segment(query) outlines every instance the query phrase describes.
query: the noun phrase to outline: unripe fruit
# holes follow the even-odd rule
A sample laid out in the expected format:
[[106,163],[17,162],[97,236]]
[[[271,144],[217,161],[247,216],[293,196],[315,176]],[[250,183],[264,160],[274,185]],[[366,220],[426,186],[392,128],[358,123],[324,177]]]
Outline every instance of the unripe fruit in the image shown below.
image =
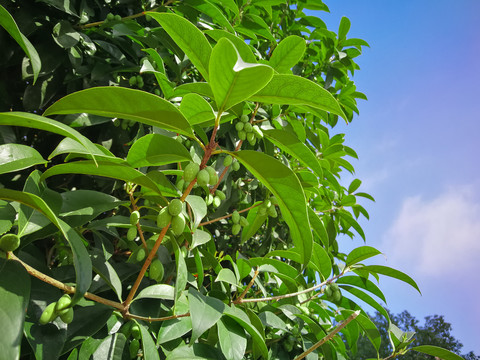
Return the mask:
[[210,193],[208,193],[208,194],[205,201],[207,206],[212,204],[213,202],[214,196]]
[[176,185],[178,189],[183,190],[185,184],[185,180],[184,179],[180,179],[177,183]]
[[246,138],[249,143],[254,142],[255,140],[255,134],[251,132],[250,132],[246,134]]
[[183,178],[184,178],[186,182],[190,183],[197,175],[200,170],[200,165],[194,162],[192,162],[185,166],[185,169],[183,173]]
[[232,227],[232,233],[233,235],[237,235],[241,230],[241,225],[239,224],[234,224]]
[[262,130],[257,126],[259,125],[254,125],[253,127],[253,131],[256,137],[259,138],[263,138],[263,134]]
[[171,228],[173,232],[176,236],[178,236],[182,234],[185,228],[185,219],[183,215],[181,214],[172,218]]
[[39,323],[42,325],[44,325],[54,320],[57,316],[56,311],[55,313],[56,302],[52,302],[54,303],[49,304],[42,313],[40,319],[39,318]]
[[119,15],[115,15],[114,18],[114,20],[119,21],[123,20],[121,19],[123,18]]
[[15,234],[4,234],[0,239],[0,249],[6,252],[9,251],[13,251],[17,249],[19,247],[20,243],[20,238]]
[[244,125],[246,125],[242,122],[237,122],[235,125],[235,129],[238,131],[240,131],[244,129]]
[[[253,127],[252,124],[251,124],[247,122],[247,123],[244,124],[244,131],[248,133],[252,132],[253,131]],[[247,136],[248,138],[248,135]]]
[[245,140],[247,136],[247,133],[243,130],[242,130],[238,132],[238,136],[240,140]]
[[143,248],[139,248],[136,254],[135,260],[138,262],[140,262],[144,260],[146,256],[146,252],[144,248],[142,247]]
[[130,224],[132,225],[136,225],[138,222],[140,218],[140,214],[138,210],[134,210],[130,215]]
[[137,80],[136,76],[131,76],[133,77],[130,77],[129,81],[129,85],[132,86],[136,85],[137,81]]
[[209,175],[209,184],[216,184],[218,181],[218,175],[214,168],[210,166],[208,166],[204,169],[206,169]]
[[341,300],[342,296],[341,292],[340,291],[339,289],[338,291],[334,291],[331,299],[334,302],[339,302]]
[[220,197],[216,196],[213,199],[213,205],[216,209],[217,208],[221,205],[221,201]]
[[216,190],[215,195],[219,197],[222,201],[226,199],[226,196],[224,192],[220,190]]
[[324,290],[325,296],[326,294],[327,298],[330,298],[332,296],[333,292],[333,291],[330,285],[327,285]]
[[168,211],[172,217],[174,217],[178,215],[182,212],[183,204],[181,200],[179,199],[174,199],[169,203],[168,207]]
[[234,161],[236,162],[233,162],[232,166],[232,170],[234,171],[238,171],[240,168],[240,163],[238,161]]
[[241,121],[245,123],[249,121],[249,119],[248,115],[242,115],[240,119]]
[[240,215],[238,211],[236,210],[235,210],[232,215],[232,220],[234,224],[238,224],[240,221]]
[[245,217],[241,216],[239,220],[239,224],[243,227],[245,227],[249,225],[249,223],[247,219]]
[[66,294],[65,294],[57,301],[55,309],[56,312],[59,312],[70,307],[71,303],[71,299],[70,295]]
[[233,161],[233,157],[230,155],[227,155],[224,159],[223,164],[226,168],[227,167],[231,165]]
[[192,144],[191,140],[187,139],[186,139],[184,144],[186,148],[189,148],[193,145]]
[[271,195],[270,200],[273,206],[274,205],[278,205],[278,201],[276,197],[274,196],[272,196]]
[[278,214],[275,207],[273,206],[272,206],[268,208],[267,212],[270,217],[276,218],[278,215]]
[[134,226],[133,226],[129,228],[127,234],[127,240],[132,241],[134,241],[137,235],[137,228]]
[[268,199],[264,201],[262,205],[263,206],[267,208],[270,208],[272,204],[270,200]]
[[197,175],[197,182],[199,186],[207,186],[210,178],[210,176],[207,170],[203,169],[199,171]]
[[257,214],[260,216],[265,216],[267,213],[267,208],[262,206],[260,206]]
[[114,14],[110,13],[108,13],[106,19],[108,21],[113,21],[115,17]]
[[142,88],[144,86],[144,82],[142,77],[139,74],[137,77],[137,84],[138,88]]
[[157,217],[157,225],[159,228],[163,228],[167,226],[170,222],[172,218],[172,217],[169,212],[168,207],[165,207],[161,209]]
[[149,274],[150,278],[159,282],[163,279],[164,273],[164,268],[162,262],[157,258],[152,261],[150,268]]
[[137,357],[138,352],[140,348],[140,343],[138,339],[134,339],[130,342],[129,349],[130,359],[136,359]]
[[155,95],[160,96],[161,94],[161,93],[160,89],[156,88],[154,91]]
[[131,333],[135,340],[136,339],[140,339],[141,335],[141,331],[138,324],[133,324],[131,328]]
[[65,323],[68,324],[72,322],[73,321],[74,313],[73,308],[68,308],[68,310],[67,312],[60,315],[61,320]]
[[116,127],[119,127],[121,124],[121,120],[117,118],[116,117],[113,121],[113,125]]

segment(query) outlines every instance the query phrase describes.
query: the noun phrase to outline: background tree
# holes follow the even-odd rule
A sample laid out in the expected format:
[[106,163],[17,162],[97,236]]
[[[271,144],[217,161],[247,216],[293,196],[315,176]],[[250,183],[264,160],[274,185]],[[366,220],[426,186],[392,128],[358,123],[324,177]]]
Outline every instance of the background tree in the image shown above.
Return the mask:
[[[342,172],[355,172],[348,159],[358,155],[346,144],[345,135],[330,133],[338,121],[352,121],[357,99],[366,99],[350,78],[358,68],[355,60],[367,42],[347,37],[351,22],[343,17],[336,33],[328,29],[320,18],[306,14],[304,10],[329,10],[320,0],[262,0],[106,1],[91,0],[23,2],[2,0],[0,12],[2,50],[0,92],[0,175],[0,255],[0,322],[5,330],[0,342],[0,353],[7,359],[243,359],[344,358],[364,333],[378,351],[381,334],[356,301],[358,297],[389,318],[378,302],[385,297],[376,284],[380,275],[394,277],[418,289],[414,280],[402,272],[383,266],[361,264],[381,252],[363,244],[347,254],[338,240],[340,234],[365,236],[357,220],[369,216],[360,199],[374,199],[359,190],[360,179],[342,185]],[[426,346],[413,349],[452,360],[460,357],[439,348]],[[405,350],[404,334],[399,329],[393,357]]]

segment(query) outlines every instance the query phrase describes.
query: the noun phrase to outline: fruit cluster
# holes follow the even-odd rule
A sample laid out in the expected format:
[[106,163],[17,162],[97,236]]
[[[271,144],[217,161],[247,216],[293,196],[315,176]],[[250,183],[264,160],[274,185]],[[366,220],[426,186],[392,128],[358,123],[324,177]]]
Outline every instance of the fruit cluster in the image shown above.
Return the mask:
[[240,140],[247,140],[251,146],[255,145],[257,138],[259,139],[263,137],[263,133],[259,127],[250,123],[247,115],[242,115],[239,121],[235,124],[235,128],[237,131],[238,136]]
[[130,342],[129,347],[130,359],[137,359],[141,351],[140,346],[141,332],[140,327],[135,321],[129,321],[121,327],[120,332],[124,334],[127,339],[131,337],[130,336],[134,338]]
[[249,223],[245,217],[241,216],[237,210],[235,210],[232,214],[232,220],[233,224],[232,229],[232,235],[236,235],[240,232],[242,227],[245,227],[249,225]]
[[122,17],[119,15],[115,15],[111,13],[108,13],[106,18],[105,21],[106,23],[111,22],[117,22],[122,20]]
[[131,86],[135,86],[140,89],[144,87],[144,81],[141,75],[137,75],[129,78],[129,85]]
[[278,205],[277,199],[273,196],[271,196],[271,197],[263,202],[260,206],[258,211],[258,215],[260,216],[264,216],[268,214],[268,216],[275,218],[278,216],[275,205]]
[[341,291],[336,283],[329,283],[331,284],[327,284],[324,290],[324,294],[326,295],[327,300],[331,301],[336,303],[340,301],[342,297]]
[[179,199],[172,199],[168,205],[161,209],[157,217],[157,225],[159,228],[163,228],[167,226],[171,223],[171,229],[173,233],[177,236],[181,235],[185,229],[186,223],[184,215],[182,214],[183,206],[183,202]]
[[39,321],[40,325],[44,325],[55,320],[59,316],[62,321],[67,324],[71,323],[73,321],[74,313],[73,309],[71,306],[71,297],[67,294],[65,294],[57,301],[49,304],[45,309],[41,315]]

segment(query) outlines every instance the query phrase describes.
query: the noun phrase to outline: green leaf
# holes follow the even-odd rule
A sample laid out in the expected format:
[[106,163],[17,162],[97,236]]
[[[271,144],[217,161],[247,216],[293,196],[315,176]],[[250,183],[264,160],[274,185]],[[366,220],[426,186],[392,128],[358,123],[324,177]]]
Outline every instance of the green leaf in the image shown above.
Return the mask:
[[191,319],[188,315],[187,317],[182,317],[180,318],[163,321],[157,336],[157,344],[161,344],[177,339],[181,337],[187,333],[192,330],[192,323]]
[[282,40],[277,46],[274,50],[271,57],[269,61],[269,65],[273,67],[278,73],[291,73],[291,68],[297,64],[303,57],[306,48],[306,44],[304,39],[298,36],[294,35],[290,35]]
[[209,80],[209,62],[212,49],[208,41],[205,36],[196,26],[186,19],[178,15],[169,13],[145,12],[157,21],[170,36],[174,41],[188,57],[193,64],[207,81]]
[[184,96],[180,105],[180,110],[187,119],[191,125],[199,124],[215,119],[215,114],[210,104],[201,96],[197,94],[193,93],[189,93]]
[[57,165],[49,169],[42,175],[42,179],[46,179],[51,176],[63,174],[76,174],[93,175],[106,177],[134,183],[148,188],[159,194],[163,194],[167,196],[178,196],[174,189],[156,183],[149,177],[135,169],[127,165],[100,161],[98,167],[91,161],[85,160],[87,161],[79,161],[71,163]]
[[379,274],[391,277],[402,281],[412,286],[421,294],[421,292],[418,286],[414,280],[410,277],[404,273],[400,271],[386,266],[378,265],[370,265],[368,266],[364,266],[360,268],[363,271],[367,271],[375,274]]
[[12,37],[18,44],[29,58],[34,76],[34,80],[33,83],[35,84],[41,69],[41,61],[39,56],[36,50],[30,42],[20,31],[14,19],[3,6],[0,5],[0,26],[4,28]]
[[247,344],[247,340],[244,329],[237,322],[230,318],[226,317],[222,317],[217,324],[218,335],[220,347],[226,359],[237,360],[243,359],[245,352]]
[[348,32],[350,29],[351,24],[350,20],[346,17],[345,16],[341,19],[338,31],[338,39],[341,40],[342,40],[346,39],[346,36]]
[[346,266],[350,266],[362,261],[365,259],[372,257],[376,255],[381,254],[381,252],[374,248],[369,246],[362,246],[357,248],[356,248],[349,253],[347,257],[346,264]]
[[251,63],[256,63],[257,60],[249,46],[244,40],[237,36],[224,30],[214,29],[216,30],[208,30],[204,32],[218,42],[222,38],[226,38],[232,42],[236,48],[239,53],[241,58],[245,61]]
[[313,245],[313,251],[311,261],[315,265],[322,276],[322,279],[325,280],[329,278],[332,271],[332,262],[326,250],[319,244],[314,242]]
[[159,353],[159,352],[156,346],[155,342],[150,334],[150,333],[144,326],[140,325],[142,344],[143,355],[143,359],[148,360],[160,360]]
[[258,92],[251,96],[249,100],[270,104],[289,105],[308,105],[318,109],[327,111],[340,116],[345,119],[347,118],[336,99],[326,90],[319,85],[305,78],[293,75],[275,74],[269,83]]
[[120,302],[123,302],[122,297],[122,281],[113,267],[104,257],[96,254],[91,257],[92,265],[93,269],[108,285],[116,294]]
[[233,153],[232,154],[256,177],[276,196],[283,218],[289,226],[291,238],[301,254],[303,263],[307,265],[311,256],[313,242],[312,235],[308,219],[307,208],[304,192],[298,179],[290,169],[274,158],[260,152],[245,150]]
[[366,290],[377,296],[386,303],[386,300],[384,295],[378,287],[371,281],[365,278],[363,278],[359,276],[343,276],[336,280],[336,283],[340,285],[341,284],[347,284],[356,286]]
[[192,235],[192,243],[189,249],[193,249],[198,246],[204,244],[208,242],[212,239],[212,236],[208,232],[198,229],[196,229]]
[[193,231],[195,231],[203,218],[207,215],[207,206],[204,199],[201,197],[197,195],[188,195],[185,200],[189,205],[192,211],[193,215],[194,221],[190,223],[192,232]]
[[430,345],[420,345],[422,346],[417,346],[410,349],[421,353],[422,353],[434,356],[444,360],[462,360],[464,359],[460,356],[450,351],[436,346]]
[[144,298],[163,299],[170,300],[174,300],[175,294],[175,289],[173,286],[165,284],[156,284],[147,287],[140,291],[133,301],[138,300]]
[[89,255],[84,245],[83,240],[80,235],[65,222],[57,218],[48,205],[38,196],[24,192],[7,189],[0,189],[0,199],[15,201],[26,205],[40,212],[48,218],[62,233],[67,240],[73,252],[73,258],[76,276],[76,291],[72,301],[73,305],[83,298],[84,293],[89,289],[91,282],[92,265]]
[[0,145],[0,174],[22,170],[35,165],[42,164],[47,164],[47,161],[43,159],[40,153],[33,148],[25,145],[17,144],[8,144]]
[[220,10],[220,9],[208,1],[206,0],[189,0],[185,2],[190,6],[207,15],[218,24],[223,27],[226,28],[233,33],[234,30],[230,23]]
[[5,201],[0,201],[0,235],[1,235],[5,233],[11,229],[15,220],[16,215],[16,211],[14,207],[9,203]]
[[114,360],[121,359],[127,340],[124,334],[120,333],[116,333],[106,337],[101,343],[92,355],[91,360]]
[[[248,225],[243,228],[241,235],[241,244],[243,244],[246,240],[250,239],[254,235],[255,235],[259,228],[264,224],[268,217],[268,214],[262,215],[258,214],[259,207],[258,206],[249,210],[247,217]],[[260,202],[256,202],[255,205],[260,204]]]
[[140,138],[134,142],[129,151],[127,157],[127,162],[133,167],[137,168],[151,166],[159,166],[167,164],[188,161],[192,161],[190,154],[182,144],[170,137],[158,134],[149,134]]
[[98,149],[92,142],[77,131],[64,124],[54,120],[33,114],[20,112],[9,112],[5,113],[0,113],[0,125],[8,125],[25,127],[48,131],[54,133],[59,134],[63,136],[68,137],[81,143],[90,154],[97,153]]
[[188,280],[188,272],[186,263],[182,253],[176,241],[172,241],[173,246],[175,255],[176,263],[176,271],[175,294],[174,298],[176,304],[187,284]]
[[357,179],[354,179],[350,184],[348,188],[348,193],[351,194],[357,190],[361,184],[361,180]]
[[183,97],[188,94],[193,93],[208,97],[213,99],[214,95],[209,84],[205,82],[196,82],[192,83],[188,83],[180,85],[176,87],[172,96],[173,97]]
[[[362,314],[358,314],[355,320],[362,329],[378,353],[380,347],[381,341],[381,336],[375,324],[366,316]],[[348,313],[348,317],[354,311],[347,310],[343,310],[341,314]]]
[[231,270],[227,268],[223,268],[218,274],[216,280],[215,278],[215,282],[219,282],[220,281],[228,283],[234,286],[238,286],[238,282],[235,275],[232,270]]
[[343,220],[354,229],[355,229],[360,236],[361,236],[364,241],[366,241],[365,233],[361,227],[358,223],[348,211],[344,210],[339,210],[338,213],[341,217],[342,221]]
[[115,157],[112,153],[102,146],[94,143],[96,150],[92,149],[88,150],[80,143],[70,138],[64,138],[52,152],[48,157],[49,160],[56,156],[63,154],[71,154],[70,159],[74,156],[85,155],[84,158],[88,159],[92,159],[92,152],[95,158],[102,158],[107,161],[120,163],[126,161],[123,159]]
[[263,134],[278,147],[295,158],[301,163],[312,170],[319,178],[323,178],[323,171],[318,160],[311,150],[293,134],[290,131],[273,129],[271,130],[263,130]]
[[30,277],[22,265],[15,261],[11,261],[0,259],[0,322],[3,330],[0,339],[0,349],[1,357],[5,359],[19,359],[20,355],[20,346],[23,336],[24,321],[30,295]]
[[153,94],[146,92],[129,88],[109,86],[110,87],[96,87],[83,90],[70,94],[60,99],[45,110],[44,115],[82,113],[84,112],[96,115],[132,120],[149,125],[155,126],[191,137],[193,136],[193,132],[187,120],[179,110],[171,103]]
[[210,83],[219,112],[220,113],[245,100],[261,89],[269,82],[273,75],[273,69],[267,65],[257,64],[245,63],[239,54],[232,42],[225,38],[221,38],[213,49],[209,64],[210,76]]
[[342,288],[366,303],[376,310],[381,314],[388,320],[389,318],[387,311],[374,299],[370,296],[359,289],[353,287],[347,286],[339,286]]
[[191,343],[193,343],[207,330],[216,324],[221,317],[226,305],[221,301],[212,297],[206,297],[193,288],[189,288],[188,295],[190,314],[192,321],[192,332]]
[[323,243],[324,247],[328,248],[329,246],[329,239],[327,231],[324,224],[323,223],[320,218],[310,206],[308,206],[308,213],[309,219],[312,229],[321,241]]

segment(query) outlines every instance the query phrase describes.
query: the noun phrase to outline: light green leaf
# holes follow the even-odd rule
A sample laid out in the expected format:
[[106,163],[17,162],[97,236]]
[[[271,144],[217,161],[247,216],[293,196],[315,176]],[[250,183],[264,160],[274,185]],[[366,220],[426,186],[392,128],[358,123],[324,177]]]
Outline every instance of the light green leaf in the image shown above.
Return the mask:
[[188,57],[193,64],[207,81],[209,80],[209,62],[212,49],[204,34],[193,24],[185,18],[175,14],[167,13],[145,12],[157,21],[170,36],[174,41]]
[[341,284],[347,284],[356,286],[366,290],[377,296],[386,303],[386,300],[384,295],[375,283],[365,278],[363,278],[359,276],[344,276],[337,279],[336,283],[340,285]]
[[80,143],[68,137],[64,138],[48,157],[49,160],[56,156],[63,154],[69,154],[77,156],[79,155],[85,155],[84,157],[88,159],[92,159],[92,152],[95,158],[101,158],[107,161],[120,163],[126,161],[123,159],[115,157],[112,153],[102,146],[97,144],[93,144],[96,148],[96,150],[92,149],[88,150]]
[[283,217],[290,229],[290,234],[295,246],[299,249],[304,264],[308,264],[311,255],[313,243],[312,234],[310,228],[310,224],[308,220],[307,207],[304,193],[300,183],[293,171],[274,158],[260,152],[246,150],[233,153],[232,154],[256,177],[276,196]]
[[354,229],[355,229],[360,236],[361,236],[364,241],[366,241],[366,239],[365,234],[363,230],[356,220],[353,218],[352,214],[345,210],[339,210],[338,213],[340,215],[342,220],[343,220]]
[[346,39],[346,36],[348,32],[350,29],[351,23],[349,19],[347,17],[343,16],[340,22],[339,28],[338,31],[338,38],[339,40],[343,40]]
[[191,343],[193,343],[207,330],[216,324],[221,317],[226,305],[218,299],[205,296],[193,288],[189,288],[188,295],[190,310],[190,314],[192,321],[192,332]]
[[214,5],[207,0],[188,0],[184,3],[194,8],[210,17],[214,21],[219,25],[227,29],[233,33],[234,30],[230,23],[220,10]]
[[39,74],[41,67],[41,61],[39,56],[36,50],[30,42],[20,31],[14,19],[3,6],[0,5],[0,26],[4,28],[13,38],[23,50],[30,60],[34,77],[33,83],[35,84]]
[[21,264],[15,261],[11,261],[0,259],[0,322],[3,330],[0,339],[0,352],[2,358],[7,359],[19,359],[20,355],[20,345],[22,341],[25,316],[30,296],[30,278],[28,274]]
[[363,246],[356,248],[349,253],[346,260],[346,266],[350,266],[362,261],[363,260],[372,257],[376,255],[381,254],[381,252],[374,248],[369,246]]
[[35,165],[48,163],[43,158],[40,153],[33,148],[25,145],[17,144],[8,144],[0,145],[0,174],[22,170]]
[[127,162],[133,167],[137,168],[149,166],[159,166],[167,164],[192,160],[190,154],[182,144],[170,137],[158,134],[149,134],[140,138],[134,142],[129,151],[127,157]]
[[430,345],[420,345],[422,346],[417,346],[410,349],[421,353],[422,353],[434,356],[444,360],[462,360],[464,359],[460,356],[450,351],[436,346]]
[[325,280],[329,278],[332,271],[332,262],[326,250],[322,246],[315,242],[313,244],[313,251],[311,261],[315,265],[322,276],[322,279]]
[[347,118],[336,99],[326,90],[319,85],[305,78],[293,75],[288,75],[276,74],[266,86],[252,96],[249,100],[270,104],[289,105],[308,105],[318,109],[324,110],[340,116],[345,119]]
[[192,235],[192,243],[190,247],[192,249],[200,245],[204,244],[208,242],[212,239],[212,236],[208,232],[198,229],[196,229]]
[[350,184],[348,188],[348,193],[351,194],[358,189],[361,184],[361,180],[357,179],[354,179]]
[[245,352],[247,344],[247,339],[244,328],[231,318],[223,317],[217,322],[217,326],[219,342],[220,347],[226,359],[233,360],[239,360],[243,359]]
[[256,63],[257,60],[249,46],[243,39],[233,34],[223,30],[213,29],[215,30],[208,30],[204,32],[218,42],[222,38],[226,38],[232,42],[236,48],[239,53],[241,58],[245,61],[251,63]]
[[369,305],[376,310],[381,314],[387,319],[389,319],[389,317],[387,311],[374,299],[370,296],[359,289],[349,286],[347,286],[343,285],[345,286],[340,286],[341,288],[355,296]]
[[232,285],[237,286],[238,284],[238,282],[235,275],[232,270],[231,270],[227,268],[223,268],[218,274],[217,279],[216,277],[215,282],[219,282],[220,281],[228,283]]
[[204,199],[201,197],[197,195],[188,195],[185,200],[189,205],[192,211],[193,215],[194,221],[190,223],[191,225],[191,231],[195,231],[203,218],[206,216],[207,212],[207,206]]
[[153,339],[149,332],[144,326],[140,325],[142,345],[143,355],[142,359],[147,360],[160,360],[159,352]]
[[312,170],[319,178],[323,178],[323,171],[318,160],[311,150],[293,134],[291,132],[284,130],[270,129],[272,130],[263,130],[263,134],[271,141],[282,150],[291,155],[301,163]]
[[208,97],[213,99],[214,95],[209,84],[205,82],[196,82],[192,83],[188,83],[180,85],[176,87],[173,93],[172,97],[183,97],[188,94],[193,93]]
[[[269,216],[267,214],[263,215],[258,215],[259,206],[257,206],[249,210],[247,217],[248,225],[243,228],[241,234],[241,245],[247,240],[251,238],[265,222]],[[253,205],[261,204],[258,202]]]
[[319,217],[315,212],[309,205],[308,207],[308,213],[309,219],[312,229],[321,241],[323,243],[324,247],[328,248],[329,246],[329,238],[325,226]]
[[269,82],[273,75],[273,69],[267,65],[257,64],[245,63],[239,54],[232,42],[225,38],[221,38],[213,49],[209,64],[210,76],[210,83],[217,105],[219,113],[221,113],[235,105],[247,99],[265,86]]
[[191,125],[199,124],[211,120],[215,119],[215,114],[210,104],[201,96],[197,94],[193,93],[189,93],[184,96],[180,105],[180,110],[187,119]]
[[139,292],[133,301],[144,298],[163,299],[170,300],[174,300],[175,293],[175,289],[173,286],[165,284],[156,284],[145,288]]
[[187,120],[179,110],[171,103],[153,94],[138,90],[121,87],[107,86],[109,87],[96,87],[83,90],[70,94],[62,98],[45,110],[44,115],[82,113],[84,112],[96,115],[132,120],[149,125],[155,126],[182,134],[188,136],[193,136],[193,132]]
[[282,40],[277,46],[274,50],[271,57],[269,61],[269,65],[273,67],[277,72],[282,73],[291,73],[291,68],[297,64],[303,57],[306,48],[306,44],[304,39],[298,36],[294,35],[290,35]]
[[367,271],[375,274],[379,274],[391,277],[402,281],[412,286],[421,294],[421,292],[418,286],[414,280],[410,277],[404,273],[400,271],[386,266],[378,265],[367,265],[369,266],[364,266],[360,268],[363,271]]
[[188,315],[187,317],[183,317],[175,319],[167,320],[162,322],[157,338],[157,345],[162,344],[172,340],[178,339],[187,333],[192,330],[192,324],[191,319]]

